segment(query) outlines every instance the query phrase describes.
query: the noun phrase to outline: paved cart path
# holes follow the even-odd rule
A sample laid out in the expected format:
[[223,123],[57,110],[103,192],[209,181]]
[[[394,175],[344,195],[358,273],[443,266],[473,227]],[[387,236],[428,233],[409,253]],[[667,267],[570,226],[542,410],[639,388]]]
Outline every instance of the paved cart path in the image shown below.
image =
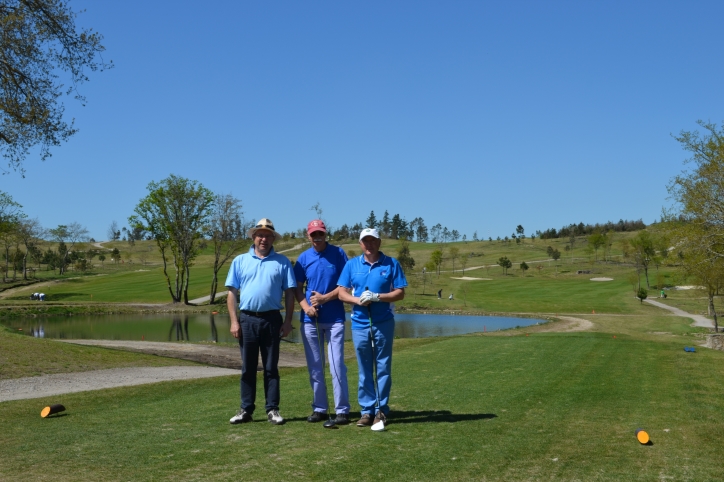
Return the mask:
[[712,320],[700,315],[691,314],[680,309],[660,302],[649,299],[645,299],[644,302],[648,303],[655,306],[669,311],[678,316],[689,318],[694,320],[693,326],[709,328],[714,328],[714,324]]

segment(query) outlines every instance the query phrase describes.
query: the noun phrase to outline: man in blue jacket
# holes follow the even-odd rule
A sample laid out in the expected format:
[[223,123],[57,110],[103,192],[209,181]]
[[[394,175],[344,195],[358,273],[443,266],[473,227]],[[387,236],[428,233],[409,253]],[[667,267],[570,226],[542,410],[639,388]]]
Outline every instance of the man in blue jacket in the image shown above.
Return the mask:
[[[366,228],[361,232],[359,244],[362,249],[362,255],[349,260],[341,274],[338,283],[340,287],[338,297],[343,301],[354,305],[352,313],[352,337],[356,352],[359,369],[358,397],[361,408],[361,417],[356,425],[361,427],[374,425],[380,422],[386,425],[389,412],[389,398],[391,386],[391,360],[395,321],[392,303],[403,299],[407,282],[403,271],[397,260],[386,255],[380,251],[381,241],[379,233],[375,228]],[[374,367],[377,373],[377,386],[374,382]]]
[[313,395],[312,413],[306,420],[313,423],[325,420],[328,412],[328,399],[323,367],[325,362],[324,349],[325,339],[328,343],[328,352],[334,397],[336,417],[334,421],[336,425],[345,425],[349,423],[349,413],[350,409],[346,366],[344,360],[344,336],[346,316],[343,303],[337,297],[337,282],[342,271],[347,262],[347,256],[342,248],[330,244],[326,241],[327,229],[322,219],[308,222],[307,235],[313,246],[300,255],[293,267],[297,285],[296,298],[302,308],[301,332]]

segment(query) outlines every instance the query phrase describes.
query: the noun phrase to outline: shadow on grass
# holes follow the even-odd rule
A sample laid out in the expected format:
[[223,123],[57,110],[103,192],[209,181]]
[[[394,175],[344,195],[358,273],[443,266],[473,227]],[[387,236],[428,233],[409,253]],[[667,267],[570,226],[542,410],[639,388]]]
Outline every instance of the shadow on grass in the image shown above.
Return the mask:
[[[392,410],[389,416],[390,423],[398,424],[442,422],[449,423],[498,418],[496,414],[454,414],[449,411],[396,411]],[[359,412],[350,413],[351,424],[354,425],[361,415]],[[306,417],[293,417],[285,419],[288,422],[294,422],[307,421]]]
[[390,421],[395,424],[414,423],[444,422],[449,423],[487,419],[497,418],[497,414],[455,414],[449,411],[445,410],[443,411],[392,411],[390,414]]

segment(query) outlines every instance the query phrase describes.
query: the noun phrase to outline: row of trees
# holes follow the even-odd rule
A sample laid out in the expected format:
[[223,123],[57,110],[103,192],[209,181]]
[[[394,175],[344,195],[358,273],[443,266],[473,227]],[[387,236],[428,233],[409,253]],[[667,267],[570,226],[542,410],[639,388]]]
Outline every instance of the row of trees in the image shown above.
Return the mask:
[[[439,223],[431,227],[427,226],[423,218],[417,217],[409,222],[399,214],[389,215],[387,209],[379,221],[373,210],[364,222],[360,222],[350,225],[346,224],[334,229],[327,225],[330,238],[337,241],[357,238],[362,230],[367,227],[377,228],[383,237],[391,239],[401,239],[414,240],[418,242],[447,243],[467,240],[467,236],[462,234],[456,229],[450,230]],[[317,213],[322,213],[318,204],[311,209],[316,209]],[[304,236],[304,230],[300,230],[300,234]],[[477,241],[477,231],[473,239]]]
[[[14,201],[10,195],[0,191],[0,243],[4,262],[0,267],[5,282],[12,268],[14,280],[19,270],[22,274],[22,278],[27,279],[34,263],[39,270],[42,263],[49,269],[58,269],[60,275],[65,274],[70,267],[83,271],[90,269],[95,258],[103,263],[106,258],[105,254],[87,244],[90,240],[87,229],[79,223],[75,222],[53,228],[44,228],[37,219],[30,219],[22,210],[22,206]],[[114,260],[120,260],[120,251],[112,254]],[[44,245],[50,242],[54,243],[55,249],[49,246],[43,250]]]
[[551,228],[543,231],[537,230],[536,235],[541,239],[550,239],[567,238],[573,236],[587,236],[595,233],[618,232],[629,232],[641,230],[646,228],[646,224],[640,219],[636,221],[622,220],[621,218],[617,223],[609,222],[603,224],[597,223],[592,225],[580,223],[576,224],[570,224],[559,229]]

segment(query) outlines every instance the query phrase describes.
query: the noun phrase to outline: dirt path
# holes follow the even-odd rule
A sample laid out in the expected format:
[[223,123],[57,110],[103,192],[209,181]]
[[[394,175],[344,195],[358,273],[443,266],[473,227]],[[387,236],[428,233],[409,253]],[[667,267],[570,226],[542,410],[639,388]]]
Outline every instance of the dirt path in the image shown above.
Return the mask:
[[214,377],[233,375],[238,375],[240,371],[226,368],[198,366],[171,366],[167,367],[145,367],[123,368],[76,373],[47,375],[41,376],[0,381],[0,402],[25,399],[50,397],[70,393],[126,386],[140,385],[165,381]]

